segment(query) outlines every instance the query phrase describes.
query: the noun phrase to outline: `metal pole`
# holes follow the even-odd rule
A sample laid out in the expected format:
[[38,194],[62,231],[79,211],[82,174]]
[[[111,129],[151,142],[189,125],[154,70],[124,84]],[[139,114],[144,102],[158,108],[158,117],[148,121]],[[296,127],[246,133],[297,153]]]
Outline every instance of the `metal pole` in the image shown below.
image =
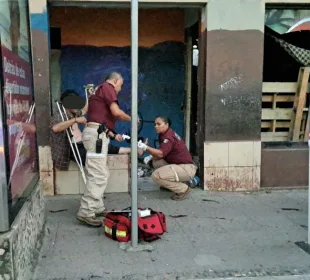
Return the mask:
[[[0,132],[1,130],[0,137],[0,233],[8,231],[10,228],[9,214],[8,195],[7,173],[6,169],[7,163],[8,162],[9,165],[9,161],[6,161],[5,149],[8,148],[5,144],[5,137],[6,139],[5,131],[3,125],[4,122],[6,122],[6,118],[2,115],[3,110],[3,106],[4,102],[1,102],[0,107]],[[4,95],[1,87],[0,90],[0,96],[2,100],[4,99]],[[1,62],[0,60],[0,67],[2,67]],[[11,98],[11,93],[10,96]]]
[[[308,239],[307,241],[309,246],[310,244],[310,130],[309,128],[308,149],[309,158],[308,165]],[[310,106],[309,109],[310,111]]]
[[192,92],[192,60],[193,54],[192,47],[193,49],[192,40],[192,35],[190,31],[189,31],[187,35],[186,46],[186,92],[185,111],[185,115],[184,113],[185,121],[185,142],[188,149],[190,150],[190,136],[191,116],[191,106],[192,96],[191,98]]
[[137,170],[138,166],[137,157],[138,121],[138,0],[131,0],[131,88],[131,142],[131,194],[132,224],[131,239],[132,243],[132,247],[137,247],[138,243],[138,224],[137,197]]

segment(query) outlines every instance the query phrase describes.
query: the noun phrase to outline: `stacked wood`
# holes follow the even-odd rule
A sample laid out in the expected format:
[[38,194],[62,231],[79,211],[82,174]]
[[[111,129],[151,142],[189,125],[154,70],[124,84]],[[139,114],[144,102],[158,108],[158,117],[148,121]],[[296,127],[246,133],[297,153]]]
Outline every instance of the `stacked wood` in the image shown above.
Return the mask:
[[263,142],[274,141],[291,141],[295,142],[306,141],[308,140],[308,134],[309,120],[308,115],[309,99],[307,93],[310,93],[309,77],[310,67],[302,67],[300,69],[298,81],[295,83],[263,83],[262,107],[261,130],[261,139]]

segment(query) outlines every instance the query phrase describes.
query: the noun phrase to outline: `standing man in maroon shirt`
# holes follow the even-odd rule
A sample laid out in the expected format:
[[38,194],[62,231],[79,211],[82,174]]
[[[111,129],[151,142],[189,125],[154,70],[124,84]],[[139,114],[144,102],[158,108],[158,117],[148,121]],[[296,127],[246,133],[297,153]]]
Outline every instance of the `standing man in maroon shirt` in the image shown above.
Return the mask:
[[[109,138],[114,139],[119,142],[123,141],[122,136],[114,132],[114,129],[116,120],[131,121],[131,117],[119,108],[117,96],[120,91],[123,84],[123,80],[122,75],[116,72],[112,72],[106,81],[98,87],[94,95],[89,98],[88,113],[88,121],[82,135],[82,140],[87,152],[86,160],[87,182],[85,191],[81,201],[80,208],[77,217],[78,220],[92,226],[96,226],[100,227],[102,224],[102,218],[99,217],[105,215],[105,209],[103,199],[103,195],[108,182],[109,174],[107,163],[107,156],[108,152]],[[96,145],[97,139],[102,139],[102,144],[101,153],[96,152]],[[106,127],[102,133],[98,134],[98,129],[103,123]]]

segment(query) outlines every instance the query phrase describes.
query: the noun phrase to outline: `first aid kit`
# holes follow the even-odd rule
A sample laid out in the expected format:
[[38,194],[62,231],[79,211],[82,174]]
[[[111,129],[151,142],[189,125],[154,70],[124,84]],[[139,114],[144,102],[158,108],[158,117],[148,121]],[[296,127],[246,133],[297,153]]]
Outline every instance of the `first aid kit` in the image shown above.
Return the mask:
[[[165,234],[167,228],[165,215],[161,212],[155,211],[150,208],[138,208],[138,234],[139,240],[150,242],[160,239],[159,235]],[[104,232],[107,237],[120,242],[129,242],[131,239],[131,215],[130,208],[126,208],[118,212],[112,211],[107,214],[104,220]]]

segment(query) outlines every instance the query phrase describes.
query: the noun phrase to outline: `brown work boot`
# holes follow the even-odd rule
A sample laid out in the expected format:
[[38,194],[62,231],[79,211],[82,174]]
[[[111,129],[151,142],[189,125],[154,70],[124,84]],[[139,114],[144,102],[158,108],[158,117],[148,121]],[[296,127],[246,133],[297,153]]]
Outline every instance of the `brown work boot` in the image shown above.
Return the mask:
[[94,227],[101,227],[103,223],[103,220],[95,216],[89,217],[85,217],[77,215],[76,218],[81,222]]
[[183,200],[187,198],[191,190],[189,186],[186,191],[182,193],[176,193],[170,198],[173,200],[174,200],[178,201]]
[[96,217],[104,217],[110,212],[106,210],[103,210],[103,211],[96,213],[95,214]]

